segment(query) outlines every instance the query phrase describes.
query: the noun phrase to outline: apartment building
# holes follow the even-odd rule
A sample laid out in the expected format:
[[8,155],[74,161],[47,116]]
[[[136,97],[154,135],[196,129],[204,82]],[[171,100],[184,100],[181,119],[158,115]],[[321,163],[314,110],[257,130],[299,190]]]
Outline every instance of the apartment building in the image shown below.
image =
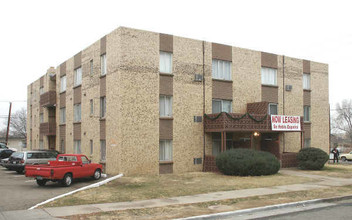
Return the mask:
[[328,86],[328,65],[321,63],[225,45],[129,28],[120,27],[81,51],[55,68],[49,68],[46,74],[28,86],[28,131],[27,146],[31,149],[39,148],[54,149],[67,153],[82,153],[90,156],[92,161],[102,163],[109,174],[123,173],[127,175],[139,173],[158,174],[216,170],[214,158],[220,152],[233,148],[250,148],[271,152],[281,161],[283,167],[294,166],[296,153],[303,147],[317,147],[329,152],[329,109]]

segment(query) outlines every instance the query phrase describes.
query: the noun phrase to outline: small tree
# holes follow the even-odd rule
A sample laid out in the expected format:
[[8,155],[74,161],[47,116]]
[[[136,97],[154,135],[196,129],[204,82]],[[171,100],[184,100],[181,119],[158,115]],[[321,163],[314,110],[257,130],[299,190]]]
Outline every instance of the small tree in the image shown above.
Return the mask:
[[[27,114],[26,109],[22,108],[11,115],[10,126],[10,134],[13,136],[19,137],[25,139],[27,139],[26,138]],[[7,127],[7,119],[5,123]],[[5,133],[6,136],[6,129],[4,129]]]

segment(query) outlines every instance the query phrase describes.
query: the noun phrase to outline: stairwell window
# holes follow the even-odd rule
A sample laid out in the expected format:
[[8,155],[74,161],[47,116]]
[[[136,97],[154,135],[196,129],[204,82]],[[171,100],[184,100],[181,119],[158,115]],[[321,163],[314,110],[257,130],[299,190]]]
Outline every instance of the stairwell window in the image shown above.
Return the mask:
[[94,114],[94,103],[93,99],[90,99],[90,115],[93,116]]
[[262,84],[265,85],[277,86],[277,69],[272,68],[262,67],[261,70],[261,74]]
[[60,108],[60,124],[65,124],[66,122],[66,108]]
[[65,92],[66,90],[66,76],[62,76],[60,79],[60,92]]
[[160,58],[159,63],[160,73],[164,73],[171,74],[172,72],[172,53],[171,53],[160,51]]
[[311,147],[311,138],[305,138],[304,141],[304,147],[307,147],[305,148],[310,147]]
[[173,156],[172,151],[173,151],[172,146],[172,140],[160,140],[159,145],[159,161],[171,161],[173,160]]
[[80,122],[81,120],[81,103],[77,104],[75,104],[74,107],[74,122]]
[[100,140],[100,150],[101,156],[100,161],[105,162],[106,160],[106,140]]
[[212,113],[217,113],[224,112],[231,113],[232,111],[232,102],[233,101],[229,100],[213,99],[212,102]]
[[160,97],[159,103],[159,107],[160,117],[172,117],[172,96],[168,96],[162,95]]
[[77,86],[82,84],[82,68],[80,67],[76,69],[75,68],[74,75],[74,86]]
[[94,73],[93,72],[93,60],[90,60],[90,74],[92,77]]
[[107,71],[107,65],[106,58],[106,54],[102,54],[104,55],[101,55],[101,73],[102,77],[104,75],[106,75]]
[[304,122],[310,122],[310,114],[311,110],[310,106],[304,106]]
[[100,100],[100,116],[101,118],[105,118],[106,116],[106,97],[101,97]]
[[222,60],[213,59],[212,62],[212,78],[215,79],[226,80],[230,80],[232,79],[231,68],[231,62]]
[[310,81],[310,74],[308,74],[304,73],[303,76],[303,89],[308,90],[312,89],[311,88]]

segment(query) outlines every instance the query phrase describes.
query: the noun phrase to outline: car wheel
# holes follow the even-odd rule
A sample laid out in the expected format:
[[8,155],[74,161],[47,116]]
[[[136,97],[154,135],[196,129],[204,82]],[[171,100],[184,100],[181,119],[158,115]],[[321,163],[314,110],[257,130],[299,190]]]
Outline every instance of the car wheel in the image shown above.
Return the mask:
[[36,181],[39,186],[45,186],[45,185],[47,181],[48,180],[41,180],[37,179]]
[[100,169],[96,169],[93,176],[94,179],[97,180],[101,178],[101,170]]
[[346,157],[342,157],[341,160],[345,162],[346,161],[347,161]]
[[71,185],[73,180],[72,175],[68,173],[67,175],[66,173],[62,181],[62,185],[66,187],[70,186]]

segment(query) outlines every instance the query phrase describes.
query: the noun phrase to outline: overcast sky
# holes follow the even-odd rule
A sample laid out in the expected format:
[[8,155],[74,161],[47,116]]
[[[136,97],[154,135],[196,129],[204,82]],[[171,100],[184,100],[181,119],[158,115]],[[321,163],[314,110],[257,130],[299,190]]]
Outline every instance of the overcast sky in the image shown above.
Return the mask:
[[[173,1],[139,1],[129,0],[125,1],[83,0],[27,0],[21,1],[9,0],[0,2],[0,61],[1,65],[0,74],[0,119],[8,114],[8,101],[25,101],[27,96],[27,85],[42,76],[50,66],[56,67],[63,62],[119,26],[124,26],[231,45],[261,51],[321,62],[329,64],[330,102],[331,108],[335,108],[335,104],[343,99],[351,99],[352,59],[352,5],[347,1],[302,1],[298,0],[284,1],[261,0],[257,1],[223,1],[219,0],[207,1],[185,1],[181,0]],[[27,106],[24,102],[14,102],[14,110]]]

